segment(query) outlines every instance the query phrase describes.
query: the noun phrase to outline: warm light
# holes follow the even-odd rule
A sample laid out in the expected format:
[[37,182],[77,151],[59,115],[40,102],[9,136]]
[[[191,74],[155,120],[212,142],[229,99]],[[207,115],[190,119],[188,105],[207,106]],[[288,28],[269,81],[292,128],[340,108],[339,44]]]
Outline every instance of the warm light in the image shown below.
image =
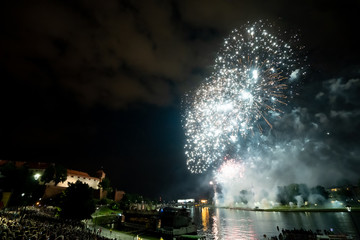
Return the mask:
[[41,175],[38,173],[37,172],[34,176],[34,179],[37,180],[39,179]]
[[202,208],[201,212],[202,220],[203,230],[206,231],[207,231],[209,224],[209,208],[207,207],[203,207],[205,208]]
[[203,204],[207,204],[207,200],[203,199],[199,201]]

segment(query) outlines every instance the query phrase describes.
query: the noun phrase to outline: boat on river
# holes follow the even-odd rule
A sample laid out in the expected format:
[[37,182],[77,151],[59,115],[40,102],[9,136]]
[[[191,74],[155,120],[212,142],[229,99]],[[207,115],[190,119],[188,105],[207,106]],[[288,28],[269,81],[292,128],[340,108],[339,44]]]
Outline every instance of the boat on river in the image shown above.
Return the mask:
[[190,215],[189,209],[183,208],[166,207],[162,209],[160,211],[159,229],[158,227],[157,231],[160,235],[173,236],[178,236],[192,234],[197,234],[197,228]]
[[[170,207],[166,207],[161,209],[158,211],[125,211],[123,216],[125,216],[119,226],[119,230],[136,232],[135,231],[144,233],[165,239],[190,239],[187,237],[191,235],[196,237],[197,231],[197,227],[190,215],[190,211],[185,208]],[[199,236],[199,237],[194,239],[204,239]]]

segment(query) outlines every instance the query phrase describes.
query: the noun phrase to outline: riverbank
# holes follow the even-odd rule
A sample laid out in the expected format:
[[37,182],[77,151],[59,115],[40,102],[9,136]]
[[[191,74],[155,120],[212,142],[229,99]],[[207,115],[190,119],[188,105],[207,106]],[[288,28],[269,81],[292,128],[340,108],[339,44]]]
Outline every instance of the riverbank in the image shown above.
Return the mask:
[[[257,209],[253,211],[262,211],[281,212],[350,212],[345,208],[273,208],[269,209]],[[356,208],[351,208],[351,212],[360,212],[360,207],[354,207]]]
[[[211,205],[207,205],[206,207],[222,208],[224,209],[237,210],[252,211],[271,212],[348,212],[350,211],[346,208],[317,208],[299,207],[301,208],[293,207],[283,207],[285,206],[265,209],[257,208],[251,208],[231,207],[219,207]],[[350,212],[360,212],[360,207],[352,207]]]
[[[137,234],[130,232],[125,232],[117,230],[110,230],[110,229],[103,226],[97,225],[95,225],[90,219],[87,223],[87,228],[91,231],[96,231],[98,235],[112,239],[121,240],[152,240],[159,239],[154,237],[146,235],[141,234]],[[101,232],[99,232],[99,229],[101,229]]]

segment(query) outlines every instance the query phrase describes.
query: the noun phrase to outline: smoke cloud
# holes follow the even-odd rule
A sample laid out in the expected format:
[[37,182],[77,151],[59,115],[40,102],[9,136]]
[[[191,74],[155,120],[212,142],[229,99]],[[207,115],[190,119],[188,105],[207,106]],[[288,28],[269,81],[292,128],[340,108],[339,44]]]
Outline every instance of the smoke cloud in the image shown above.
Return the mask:
[[[273,128],[265,135],[256,134],[247,138],[242,141],[238,155],[241,157],[245,170],[239,178],[235,181],[219,183],[218,192],[216,198],[218,205],[245,207],[256,207],[267,208],[279,204],[276,200],[279,186],[285,186],[293,183],[304,184],[310,188],[320,185],[326,187],[336,186],[339,182],[345,180],[355,185],[359,182],[360,162],[359,140],[357,135],[352,132],[359,127],[360,103],[355,93],[359,92],[360,78],[339,78],[325,81],[317,89],[312,96],[308,97],[306,104],[294,108],[277,119],[273,120]],[[326,200],[319,194],[314,192],[307,195],[310,203],[320,203]],[[293,204],[299,206],[304,205],[303,193],[299,194]]]

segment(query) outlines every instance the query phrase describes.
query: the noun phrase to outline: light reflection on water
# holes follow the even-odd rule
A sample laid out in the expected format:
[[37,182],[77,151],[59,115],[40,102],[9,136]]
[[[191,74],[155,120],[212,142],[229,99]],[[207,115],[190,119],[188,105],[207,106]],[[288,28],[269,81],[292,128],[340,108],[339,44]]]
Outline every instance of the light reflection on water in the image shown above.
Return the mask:
[[230,239],[249,240],[264,239],[263,235],[266,234],[268,237],[280,235],[276,227],[279,226],[280,232],[282,228],[286,229],[301,228],[308,230],[310,229],[314,231],[318,230],[328,230],[333,229],[335,233],[343,233],[356,236],[356,229],[353,221],[360,227],[360,212],[351,213],[352,217],[346,212],[273,212],[251,211],[236,210],[220,208],[199,207],[191,209],[192,216],[198,227],[198,234],[205,235],[207,239],[222,240]]
[[207,232],[208,231],[209,219],[209,208],[207,207],[201,209],[202,222],[203,228],[202,228],[204,232]]

